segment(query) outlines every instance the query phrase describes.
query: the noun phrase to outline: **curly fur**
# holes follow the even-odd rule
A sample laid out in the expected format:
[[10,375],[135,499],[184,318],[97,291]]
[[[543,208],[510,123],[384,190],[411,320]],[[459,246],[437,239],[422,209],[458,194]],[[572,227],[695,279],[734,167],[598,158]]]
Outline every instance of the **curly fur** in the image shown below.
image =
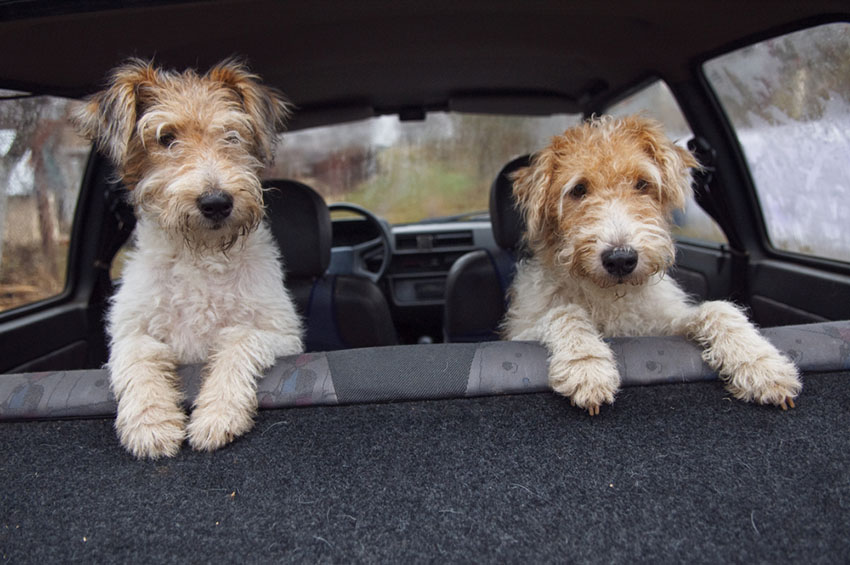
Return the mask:
[[[150,61],[132,59],[112,71],[107,88],[91,97],[76,113],[76,125],[114,163],[119,177],[127,187],[138,218],[134,250],[128,256],[120,288],[114,296],[108,318],[111,387],[118,401],[116,427],[121,443],[137,457],[175,456],[185,436],[195,449],[213,450],[251,429],[257,405],[256,380],[277,357],[302,351],[301,324],[285,286],[278,250],[263,219],[264,211],[259,169],[271,159],[275,135],[288,115],[289,106],[280,93],[261,84],[242,62],[230,58],[201,76],[191,69],[181,73],[157,68]],[[205,377],[190,418],[183,411],[175,370],[178,364],[206,361]],[[232,199],[232,209],[223,217],[211,218],[202,212],[199,199],[213,191]]]
[[[691,169],[700,166],[690,153],[669,141],[658,122],[639,116],[618,119],[608,116],[591,120],[554,138],[550,145],[534,156],[530,166],[514,174],[514,194],[526,224],[525,243],[532,256],[520,264],[510,292],[511,304],[501,329],[507,339],[540,341],[551,351],[549,380],[552,388],[595,415],[602,403],[612,403],[621,382],[613,355],[602,339],[611,336],[658,335],[676,334],[689,336],[704,347],[704,360],[726,380],[728,388],[738,399],[789,407],[802,388],[796,367],[759,334],[740,309],[728,302],[693,303],[665,273],[674,262],[675,246],[669,230],[673,211],[683,207],[690,193]],[[628,250],[635,255],[631,270],[608,267],[603,257],[615,250]]]

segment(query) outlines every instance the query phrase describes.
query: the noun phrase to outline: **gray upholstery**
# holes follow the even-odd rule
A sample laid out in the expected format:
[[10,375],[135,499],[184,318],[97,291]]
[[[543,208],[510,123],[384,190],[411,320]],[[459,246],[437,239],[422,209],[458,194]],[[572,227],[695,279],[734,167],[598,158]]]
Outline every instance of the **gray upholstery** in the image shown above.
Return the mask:
[[326,351],[347,348],[392,345],[398,342],[387,300],[375,283],[362,277],[326,274],[330,261],[332,241],[332,225],[328,208],[321,196],[309,186],[293,180],[268,180],[265,184],[269,189],[265,192],[266,214],[273,234],[281,250],[286,276],[286,284],[294,299],[297,311],[305,321],[305,344],[308,351]]
[[[548,355],[540,344],[521,342],[488,342],[475,344],[414,345],[304,354],[280,359],[259,383],[258,397],[261,408],[324,404],[353,403],[547,391]],[[115,403],[109,390],[106,370],[85,370],[48,373],[32,373],[0,376],[0,420],[114,416]],[[640,385],[716,380],[716,375],[703,363],[700,350],[695,344],[679,337],[639,337],[608,340],[615,353],[624,387]],[[802,371],[819,372],[846,370],[850,367],[850,320],[765,329],[762,334],[794,360]],[[186,393],[186,404],[191,404],[200,383],[201,366],[181,367],[180,374]]]
[[[466,253],[455,261],[449,271],[446,282],[446,299],[443,316],[443,327],[444,341],[454,343],[498,340],[498,326],[505,313],[505,295],[506,289],[501,282],[492,255],[484,249]],[[513,261],[512,257],[507,260]]]
[[489,205],[493,233],[497,244],[503,249],[512,250],[517,249],[525,229],[524,221],[516,206],[513,194],[513,182],[510,176],[519,169],[529,166],[531,155],[525,155],[516,158],[504,165],[491,186]]
[[512,160],[502,167],[491,186],[489,204],[489,212],[494,238],[500,249],[493,252],[483,249],[470,252],[460,257],[452,266],[447,276],[443,326],[444,340],[448,342],[479,342],[499,339],[498,325],[505,313],[507,292],[512,279],[524,229],[524,222],[514,200],[512,174],[529,163],[530,156],[526,155]]
[[264,183],[267,188],[264,194],[267,220],[284,259],[286,274],[291,277],[319,276],[325,273],[329,265],[332,240],[332,226],[328,209],[320,195],[307,185],[293,180],[269,180]]

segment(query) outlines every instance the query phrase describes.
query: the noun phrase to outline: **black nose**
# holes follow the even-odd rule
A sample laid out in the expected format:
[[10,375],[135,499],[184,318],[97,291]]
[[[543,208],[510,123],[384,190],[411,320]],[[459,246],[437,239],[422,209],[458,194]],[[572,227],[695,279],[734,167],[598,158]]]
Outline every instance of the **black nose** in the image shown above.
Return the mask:
[[233,209],[233,199],[231,195],[221,190],[217,190],[203,193],[197,200],[197,205],[203,216],[211,220],[222,220],[228,217]]
[[638,261],[638,253],[632,247],[619,247],[609,249],[601,254],[601,258],[603,266],[607,272],[614,276],[621,277],[629,274],[636,268]]

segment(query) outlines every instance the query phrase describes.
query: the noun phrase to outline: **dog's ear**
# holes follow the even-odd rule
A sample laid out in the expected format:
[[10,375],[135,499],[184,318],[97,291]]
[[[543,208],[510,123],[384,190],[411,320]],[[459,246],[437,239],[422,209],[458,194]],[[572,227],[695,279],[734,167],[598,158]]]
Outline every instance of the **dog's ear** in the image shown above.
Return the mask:
[[115,68],[110,75],[107,88],[91,96],[75,110],[72,120],[80,133],[97,145],[98,149],[120,168],[126,159],[129,145],[138,117],[142,112],[146,88],[160,82],[159,72],[153,67],[153,62],[134,58]]
[[262,84],[258,76],[251,73],[245,63],[237,58],[229,58],[214,66],[207,74],[208,79],[218,81],[235,90],[242,102],[244,110],[249,116],[254,126],[256,154],[266,163],[271,162],[278,133],[284,130],[285,123],[291,113],[292,106],[280,91]]
[[513,181],[513,192],[516,204],[525,222],[526,230],[526,239],[531,242],[540,238],[546,218],[545,213],[548,190],[554,174],[555,155],[552,149],[548,147],[530,157],[530,165],[519,169],[509,176]]
[[661,125],[656,121],[642,117],[633,117],[632,121],[637,130],[643,146],[657,164],[661,173],[660,197],[662,205],[669,211],[684,208],[688,198],[692,193],[692,179],[691,170],[701,167],[695,157],[687,150],[674,144],[665,134]]

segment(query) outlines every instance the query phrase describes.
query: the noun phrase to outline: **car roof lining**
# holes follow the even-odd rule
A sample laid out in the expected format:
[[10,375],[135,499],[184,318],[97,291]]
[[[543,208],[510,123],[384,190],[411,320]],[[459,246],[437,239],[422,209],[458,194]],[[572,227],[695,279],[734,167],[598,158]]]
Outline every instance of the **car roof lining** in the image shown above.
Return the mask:
[[713,1],[638,3],[622,0],[605,3],[546,1],[520,4],[503,0],[461,3],[439,0],[425,4],[382,1],[299,3],[297,17],[287,17],[293,6],[269,0],[238,2],[230,0],[199,3],[134,2],[119,9],[104,9],[100,2],[73,3],[61,13],[42,4],[29,10],[0,9],[8,19],[0,23],[0,51],[17,54],[0,64],[0,83],[9,87],[78,97],[99,89],[108,70],[128,56],[153,57],[164,66],[205,68],[227,56],[240,53],[267,82],[282,89],[302,111],[317,114],[355,105],[369,107],[379,114],[413,107],[427,110],[460,104],[468,111],[488,111],[499,97],[513,98],[512,112],[540,113],[541,97],[568,113],[591,113],[651,72],[669,81],[688,79],[695,64],[709,55],[824,13],[846,18],[847,4],[837,0],[756,2],[725,5],[721,11]]

